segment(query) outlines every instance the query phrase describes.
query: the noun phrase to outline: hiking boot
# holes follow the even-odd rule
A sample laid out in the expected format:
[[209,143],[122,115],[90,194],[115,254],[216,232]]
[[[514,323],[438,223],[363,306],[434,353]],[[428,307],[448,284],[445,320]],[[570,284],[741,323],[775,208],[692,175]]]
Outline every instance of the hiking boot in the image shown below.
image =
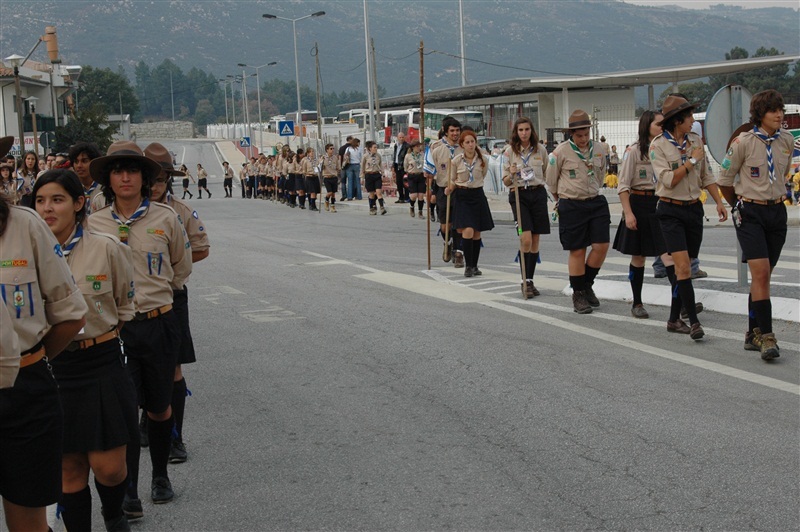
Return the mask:
[[143,509],[141,500],[138,498],[133,499],[128,497],[127,493],[126,493],[123,500],[122,508],[123,512],[129,522],[143,517]]
[[527,288],[529,296],[530,297],[535,297],[540,295],[540,293],[533,283],[533,281],[527,281]]
[[587,302],[585,291],[573,291],[572,298],[573,300],[574,312],[581,314],[587,314],[592,312],[592,307],[588,301]]
[[171,443],[170,451],[169,456],[169,463],[174,464],[183,463],[187,461],[188,455],[185,445],[182,441],[177,439],[173,439]]
[[474,266],[473,269],[473,275],[476,276],[480,276],[482,275],[482,271],[476,266]]
[[330,208],[330,212],[332,213],[336,213],[337,211],[335,205],[331,205]]
[[446,241],[443,245],[442,260],[447,263],[451,261],[452,256],[452,252],[451,245],[448,243]]
[[696,322],[696,323],[692,324],[690,328],[690,334],[689,332],[691,338],[696,341],[701,339],[704,335],[704,331],[700,323]]
[[377,208],[370,208],[369,213],[371,215],[377,215]]
[[[697,302],[695,306],[696,310],[696,314],[703,312],[704,308],[703,303],[701,302]],[[681,309],[680,315],[683,320],[688,319],[688,314],[684,306]]]
[[780,356],[779,351],[774,333],[765,333],[761,335],[761,344],[760,351],[762,360],[769,361],[779,357]]
[[170,502],[174,497],[174,492],[171,483],[167,477],[156,477],[152,479],[151,488],[151,498],[154,504],[162,504]]
[[521,291],[524,299],[529,299],[531,296],[529,294],[527,286],[529,282],[522,282],[521,285]]
[[636,304],[631,309],[632,316],[639,319],[648,319],[649,315],[645,308],[644,308],[642,304]]
[[704,278],[708,277],[708,273],[702,270],[698,269],[697,271],[691,274],[691,278],[694,279]]
[[[424,219],[424,215],[422,211],[419,211],[418,214],[418,218],[420,219]],[[413,209],[412,212],[413,213]],[[412,215],[413,218],[413,214]]]
[[414,218],[415,216],[414,208],[412,206],[410,209],[410,214],[411,218]]
[[381,206],[380,209],[380,214],[382,215],[386,215],[387,213],[387,211],[384,206]]
[[455,269],[456,268],[461,268],[465,266],[465,264],[463,252],[459,251],[456,251],[454,256],[454,260],[453,260]]
[[592,287],[587,287],[584,291],[585,298],[590,305],[596,308],[600,306],[600,303],[594,292]]
[[746,332],[745,336],[744,345],[744,350],[751,351],[761,351],[761,335],[759,327],[755,327],[752,332]]
[[464,277],[470,278],[474,276],[473,269],[472,267],[466,267],[464,271]]
[[682,334],[690,334],[690,328],[681,319],[677,319],[677,320],[673,322],[669,321],[667,323],[667,331],[670,332]]
[[328,202],[325,202],[324,207],[326,212],[328,212],[330,210],[330,206]]

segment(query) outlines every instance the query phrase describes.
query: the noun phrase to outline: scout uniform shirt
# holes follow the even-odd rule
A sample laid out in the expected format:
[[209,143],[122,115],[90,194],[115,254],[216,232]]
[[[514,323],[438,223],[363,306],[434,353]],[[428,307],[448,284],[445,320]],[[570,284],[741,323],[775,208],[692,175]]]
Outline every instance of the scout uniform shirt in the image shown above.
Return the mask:
[[488,171],[488,163],[485,154],[481,160],[477,150],[471,163],[468,162],[464,153],[460,153],[455,156],[450,163],[449,167],[450,177],[452,184],[458,187],[471,188],[482,188],[484,184],[484,178]]
[[322,168],[323,178],[327,178],[338,177],[341,169],[340,166],[340,162],[338,157],[336,154],[329,156],[327,154],[322,157]]
[[[197,211],[192,209],[186,202],[170,194],[167,194],[165,203],[177,213],[179,221],[182,223],[189,241],[190,249],[192,252],[199,251],[204,251],[210,248],[209,238],[206,231],[203,223],[199,218]],[[184,285],[172,285],[181,290]],[[184,280],[184,284],[188,279],[188,275]]]
[[267,171],[268,165],[265,159],[264,161],[259,160],[256,167],[259,176],[265,176],[267,175]]
[[438,186],[443,188],[447,186],[450,162],[456,155],[464,151],[459,145],[450,145],[442,138],[432,144],[426,154],[425,169],[428,173],[433,174],[436,182]]
[[75,338],[76,341],[98,337],[114,329],[120,321],[130,321],[134,315],[134,285],[131,250],[112,235],[92,231],[77,225],[63,249],[67,262],[88,306],[85,326]]
[[19,372],[20,358],[19,338],[13,326],[13,321],[6,305],[0,305],[0,389],[12,387]]
[[302,174],[308,177],[316,177],[316,158],[305,157],[302,161],[300,170]]
[[382,162],[381,157],[378,153],[372,154],[373,153],[368,153],[363,156],[361,163],[361,178],[368,174],[382,173]]
[[181,287],[192,271],[190,245],[182,224],[174,210],[168,206],[152,201],[141,216],[125,224],[128,228],[126,232],[112,215],[116,215],[113,203],[89,216],[89,228],[115,235],[127,232],[127,243],[123,237],[119,238],[130,247],[133,255],[133,267],[136,290],[134,301],[137,313],[145,313],[173,303],[172,286]]
[[687,133],[686,138],[686,146],[684,153],[662,134],[654,138],[650,147],[650,158],[653,168],[658,180],[656,186],[656,195],[680,201],[692,201],[700,198],[701,190],[715,183],[714,177],[707,165],[705,158],[701,161],[677,184],[673,186],[674,172],[688,160],[693,149],[704,146],[700,136],[694,133]]
[[511,186],[530,187],[537,187],[545,184],[545,174],[548,161],[545,147],[540,144],[532,145],[526,150],[521,148],[521,154],[516,154],[509,145],[504,152],[503,177],[504,181],[510,174],[510,169],[515,163],[517,168],[517,174],[512,177],[512,182]]
[[[794,139],[791,133],[779,129],[770,145],[772,154],[773,172],[771,177],[769,169],[766,141],[758,137],[753,130],[740,133],[733,141],[724,159],[718,185],[734,186],[736,195],[753,200],[776,200],[786,195],[785,183],[788,177],[791,166]],[[738,174],[738,180],[733,179]]]
[[546,182],[549,190],[560,198],[583,200],[591,199],[598,195],[605,176],[606,153],[602,143],[597,143],[590,141],[586,151],[581,152],[573,142],[567,141],[556,147],[549,157],[546,172]]
[[424,155],[421,151],[419,154],[415,154],[410,148],[404,159],[403,167],[408,175],[419,175],[423,173],[424,165]]
[[87,311],[87,306],[63,256],[61,248],[50,229],[34,210],[22,207],[9,206],[9,215],[6,229],[0,240],[0,296],[10,315],[14,329],[18,336],[20,352],[29,351],[42,339],[51,324],[83,318]]
[[[86,216],[90,215],[93,211],[93,205],[98,204],[98,209],[105,205],[105,200],[102,196],[102,187],[98,182],[93,182],[89,188],[84,187],[84,191],[86,210]],[[99,197],[101,199],[95,199]]]
[[654,191],[656,178],[652,165],[648,154],[644,160],[641,157],[638,141],[632,145],[630,150],[624,158],[618,174],[618,193],[631,190]]

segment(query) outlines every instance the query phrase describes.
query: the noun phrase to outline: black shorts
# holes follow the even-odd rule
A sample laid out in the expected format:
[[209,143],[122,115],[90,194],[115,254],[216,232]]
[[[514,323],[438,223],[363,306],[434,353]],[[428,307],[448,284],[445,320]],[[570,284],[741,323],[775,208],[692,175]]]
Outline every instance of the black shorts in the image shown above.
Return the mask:
[[198,188],[207,188],[207,178],[199,178],[198,181]]
[[136,388],[139,405],[149,412],[158,413],[164,412],[171,404],[173,383],[178,354],[180,330],[175,312],[171,311],[155,318],[141,321],[134,320],[126,323],[121,332],[128,363],[128,368]]
[[382,189],[382,174],[378,173],[369,173],[365,175],[365,188],[367,192],[374,192]]
[[339,177],[325,177],[323,181],[324,181],[325,188],[327,193],[333,193],[335,194],[338,190],[338,185]]
[[279,176],[277,184],[277,187],[282,190],[283,190],[285,186],[286,180],[285,176]]
[[676,252],[687,251],[690,258],[698,257],[703,234],[703,219],[704,213],[702,203],[698,201],[690,205],[681,205],[659,201],[656,208],[657,215],[661,228],[667,252],[671,254]]
[[457,201],[459,207],[455,212],[451,214],[453,221],[453,227],[457,229],[473,228],[476,231],[488,231],[494,228],[494,223],[485,193],[483,188],[457,188],[453,193],[453,199]]
[[264,186],[270,187],[274,187],[275,185],[275,178],[271,176],[267,176],[266,179],[266,185]]
[[637,230],[631,230],[627,228],[624,219],[620,221],[613,245],[614,249],[626,255],[637,256],[659,256],[666,252],[666,248],[659,221],[656,215],[656,208],[658,201],[658,197],[654,195],[645,196],[645,195],[630,194],[629,199],[632,213],[636,219]]
[[294,189],[297,193],[301,191],[305,192],[305,176],[298,174],[294,174]]
[[196,362],[196,356],[191,333],[189,319],[188,296],[188,291],[185,287],[179,290],[173,289],[173,309],[177,318],[180,329],[180,345],[178,353],[177,364],[187,364]]
[[183,179],[182,180],[182,186],[184,189],[188,189],[190,181],[189,178],[185,178]]
[[564,250],[574,250],[583,249],[593,244],[609,243],[610,239],[610,212],[606,198],[602,194],[587,200],[572,200],[565,198],[560,198],[558,202],[559,226],[559,233],[560,241]]
[[123,362],[123,356],[118,339],[113,339],[83,350],[65,351],[51,362],[54,374],[59,384],[59,391],[64,411],[64,426],[63,453],[109,450],[133,442],[138,442],[137,397],[133,382]]
[[21,368],[13,387],[0,390],[0,496],[15,504],[28,507],[43,507],[57,502],[61,493],[62,431],[62,410],[56,382],[45,361],[42,360],[25,368]]
[[260,175],[258,176],[257,177],[258,187],[265,187],[267,184],[267,177],[264,175]]
[[427,189],[427,183],[424,174],[408,174],[408,194],[422,194],[426,193]]
[[748,260],[768,258],[771,267],[775,266],[778,261],[787,236],[787,213],[786,206],[782,203],[771,205],[761,205],[749,202],[740,202],[739,211],[741,215],[742,222],[740,227],[736,228],[736,234],[742,250],[742,263]]
[[224,188],[232,188],[232,178],[224,178],[223,183]]
[[309,193],[317,193],[317,194],[321,192],[320,182],[318,176],[305,176],[305,191]]
[[[521,226],[523,231],[530,231],[534,234],[550,234],[550,223],[547,203],[548,199],[544,185],[539,187],[519,188],[520,196]],[[519,228],[519,220],[516,210],[516,201],[513,188],[509,193],[509,201],[514,219]]]
[[[440,223],[444,224],[447,218],[447,197],[444,187],[437,187],[436,194],[436,203],[437,217]],[[450,220],[454,218],[456,207],[456,197],[450,197]]]

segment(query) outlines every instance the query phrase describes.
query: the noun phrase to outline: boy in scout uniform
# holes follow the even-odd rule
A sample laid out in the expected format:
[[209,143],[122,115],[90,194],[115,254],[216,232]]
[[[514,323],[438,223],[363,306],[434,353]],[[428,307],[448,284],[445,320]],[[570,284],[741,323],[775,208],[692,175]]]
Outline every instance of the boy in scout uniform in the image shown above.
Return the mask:
[[733,206],[732,215],[738,240],[742,249],[742,260],[747,262],[752,278],[748,303],[749,317],[748,329],[745,335],[745,350],[760,350],[762,360],[769,361],[780,356],[772,326],[772,307],[770,297],[770,276],[779,259],[787,234],[787,216],[784,185],[791,167],[794,138],[790,132],[780,129],[784,116],[784,100],[776,90],[767,90],[753,96],[750,106],[750,121],[753,127],[734,138],[722,164],[722,171],[718,184],[729,205]]
[[[605,176],[607,153],[602,143],[594,143],[591,139],[591,120],[585,111],[578,109],[570,115],[568,125],[570,139],[556,147],[549,157],[546,172],[546,183],[556,202],[556,208],[559,218],[559,235],[563,249],[569,251],[568,267],[570,283],[573,289],[573,301],[574,311],[580,314],[587,314],[600,305],[592,287],[595,279],[605,259],[609,246],[610,214],[607,201],[599,192]],[[590,246],[591,250],[587,255],[586,248]]]
[[360,177],[364,178],[365,187],[368,193],[369,199],[370,215],[377,215],[378,209],[376,205],[376,199],[380,206],[381,215],[385,215],[387,212],[384,206],[384,200],[382,196],[382,161],[380,156],[377,152],[377,144],[372,141],[368,141],[365,145],[367,152],[363,157],[361,164],[361,172]]
[[[464,267],[464,260],[462,248],[461,237],[456,231],[451,234],[452,242],[446,242],[450,226],[447,219],[447,198],[445,192],[448,182],[449,167],[452,159],[462,151],[458,143],[461,132],[461,125],[459,121],[451,116],[446,116],[441,123],[444,135],[441,139],[432,143],[426,152],[425,163],[425,179],[435,179],[436,188],[436,198],[437,212],[440,223],[440,231],[444,241],[445,249],[443,253],[443,260],[449,263],[451,254],[448,245],[454,252],[453,263],[456,268]],[[455,200],[451,198],[450,208],[451,212],[449,216],[453,217],[456,206]]]
[[335,206],[339,175],[341,171],[340,159],[335,152],[333,144],[327,144],[325,147],[326,152],[322,159],[322,172],[324,185],[326,190],[325,203],[324,207],[326,211],[337,212]]
[[97,145],[93,143],[83,142],[79,142],[69,148],[69,159],[72,165],[72,169],[76,174],[83,185],[86,199],[85,203],[88,217],[92,211],[91,203],[94,198],[102,194],[102,190],[98,183],[94,181],[89,173],[89,165],[92,160],[103,155]]
[[[93,160],[90,166],[91,176],[102,185],[109,205],[89,217],[89,228],[116,235],[132,250],[134,277],[136,286],[134,319],[126,325],[121,334],[128,360],[128,365],[142,405],[148,416],[149,449],[152,465],[151,499],[157,504],[171,501],[174,496],[167,470],[174,421],[171,406],[174,375],[180,344],[180,327],[173,308],[173,287],[182,287],[192,268],[189,241],[176,212],[168,206],[149,200],[150,188],[162,169],[160,164],[146,157],[134,142],[118,141],[111,145],[106,156]],[[128,468],[131,480],[124,509],[129,516],[137,517],[142,514],[138,491],[139,446],[129,445]]]
[[422,150],[423,147],[419,140],[413,140],[410,144],[403,162],[403,168],[408,176],[408,192],[410,200],[410,216],[414,219],[414,205],[416,201],[418,205],[418,217],[421,219],[425,218],[423,214],[427,184],[423,171],[424,169],[424,160]]

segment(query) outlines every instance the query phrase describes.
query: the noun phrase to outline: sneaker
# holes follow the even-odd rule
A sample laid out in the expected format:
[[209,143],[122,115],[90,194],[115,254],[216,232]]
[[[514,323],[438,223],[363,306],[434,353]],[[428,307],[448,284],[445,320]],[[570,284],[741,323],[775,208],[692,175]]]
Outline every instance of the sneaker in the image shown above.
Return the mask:
[[[422,211],[419,211],[418,214],[418,218],[420,219],[424,219],[424,215]],[[412,211],[412,218],[413,216],[413,209]]]
[[345,201],[346,201],[347,198],[344,196],[342,196],[339,200],[340,202]]
[[692,279],[706,278],[709,275],[705,271],[698,269],[697,271],[692,273],[691,276]]
[[592,306],[596,308],[600,306],[600,303],[593,290],[592,287],[587,287],[584,292],[586,301]]
[[455,269],[456,268],[461,268],[465,267],[465,263],[464,259],[463,252],[459,251],[456,251],[454,255],[454,260],[453,260]]
[[128,520],[125,515],[124,510],[121,515],[110,519],[106,519],[103,509],[101,507],[101,513],[104,519],[105,528],[107,532],[130,532],[131,529]]
[[386,211],[385,207],[381,206],[380,209],[380,214],[382,215],[386,215],[387,213],[387,209]]
[[151,498],[154,504],[162,504],[170,502],[174,498],[174,494],[171,483],[167,477],[156,477],[152,480],[151,487]]
[[761,335],[761,344],[760,351],[762,360],[769,361],[779,357],[780,356],[779,351],[774,333],[766,333]]
[[149,447],[149,441],[147,416],[146,412],[142,409],[141,417],[139,425],[140,435],[140,447]]
[[377,208],[370,208],[369,214],[372,215],[377,215]]
[[473,268],[473,275],[476,276],[480,276],[482,275],[482,271],[476,266],[474,267]]
[[[704,308],[703,303],[701,302],[697,302],[696,305],[696,314],[703,312]],[[683,320],[688,319],[688,313],[687,313],[685,308],[683,307],[682,306],[680,315]]]
[[572,297],[574,309],[574,312],[581,314],[587,314],[593,311],[592,307],[586,298],[585,291],[573,291]]
[[669,321],[667,323],[667,331],[670,332],[682,334],[690,334],[690,328],[681,319],[677,319],[677,320],[673,322]]
[[414,208],[412,207],[410,210],[410,214],[411,218],[414,218],[415,216]]
[[335,205],[331,205],[330,210],[331,213],[336,213],[337,211]]
[[474,276],[473,269],[472,267],[466,267],[464,271],[464,277],[470,278]]
[[138,498],[132,499],[128,497],[127,493],[126,493],[123,500],[122,508],[123,512],[129,522],[130,521],[137,520],[143,518],[143,509],[141,500]]
[[311,206],[309,210],[315,212],[319,212],[319,209],[315,206]]
[[744,350],[751,351],[761,351],[761,335],[759,327],[755,327],[752,332],[746,332],[745,335],[744,346]]
[[169,463],[174,464],[183,463],[187,461],[188,456],[185,445],[181,440],[173,439],[171,443],[170,451],[169,456]]
[[639,319],[648,319],[649,315],[645,308],[644,308],[642,304],[636,304],[631,309],[632,316]]
[[704,337],[704,332],[700,323],[696,322],[696,323],[692,324],[690,328],[690,337],[695,341],[699,340]]

